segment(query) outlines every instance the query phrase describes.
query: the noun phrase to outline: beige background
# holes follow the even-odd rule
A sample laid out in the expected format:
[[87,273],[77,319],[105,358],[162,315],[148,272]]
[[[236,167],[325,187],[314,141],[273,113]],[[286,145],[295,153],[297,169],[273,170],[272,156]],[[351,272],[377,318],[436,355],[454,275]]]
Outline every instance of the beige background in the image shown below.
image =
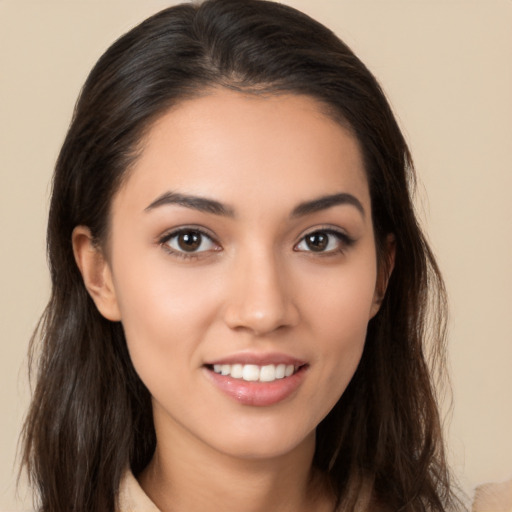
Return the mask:
[[[389,97],[412,148],[420,177],[418,207],[446,278],[451,302],[450,342],[451,369],[454,391],[454,411],[448,428],[450,457],[457,475],[468,494],[480,482],[512,478],[512,238],[512,194],[512,0],[286,0],[333,28],[356,52],[380,80]],[[14,494],[16,442],[29,395],[25,369],[27,341],[49,295],[44,236],[51,172],[80,87],[94,62],[113,40],[142,19],[173,2],[150,0],[136,2],[79,0],[42,1],[0,0],[0,224],[1,228],[0,307],[2,337],[0,347],[0,512],[30,510],[30,500],[23,492],[17,501]]]

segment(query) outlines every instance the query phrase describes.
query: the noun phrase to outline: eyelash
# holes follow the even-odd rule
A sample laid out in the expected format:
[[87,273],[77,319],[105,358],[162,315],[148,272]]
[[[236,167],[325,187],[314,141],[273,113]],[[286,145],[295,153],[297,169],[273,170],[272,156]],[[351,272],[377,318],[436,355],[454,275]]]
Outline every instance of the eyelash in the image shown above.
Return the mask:
[[[219,252],[221,248],[217,241],[208,233],[201,228],[191,227],[184,227],[165,234],[158,240],[158,244],[167,252],[172,255],[181,258],[190,260],[199,258],[210,252]],[[302,236],[299,242],[293,247],[294,251],[314,254],[322,257],[326,257],[344,253],[349,248],[354,245],[355,241],[345,233],[329,228],[324,229],[320,228],[312,231]],[[171,248],[169,242],[178,237],[187,233],[201,236],[200,246],[206,239],[216,246],[214,250],[192,251],[188,252]],[[307,243],[307,237],[317,236],[319,235],[326,235],[329,237],[335,237],[340,246],[336,248],[325,251],[305,250],[298,249],[299,245],[303,243]]]

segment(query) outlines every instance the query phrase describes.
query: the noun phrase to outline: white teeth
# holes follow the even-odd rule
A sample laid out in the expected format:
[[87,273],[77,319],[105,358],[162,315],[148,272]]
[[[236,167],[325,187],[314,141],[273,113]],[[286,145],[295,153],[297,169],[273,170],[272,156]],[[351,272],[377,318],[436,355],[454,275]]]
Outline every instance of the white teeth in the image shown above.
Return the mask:
[[261,367],[259,379],[262,382],[271,382],[275,380],[276,378],[276,369],[275,365],[267,365],[262,367]]
[[256,365],[244,365],[243,367],[242,376],[243,380],[248,381],[258,381],[260,377],[260,368]]
[[293,365],[287,365],[283,364],[273,365],[273,364],[262,366],[251,364],[244,365],[240,364],[235,364],[231,365],[227,364],[215,364],[213,367],[213,371],[224,376],[231,376],[232,378],[241,379],[250,382],[272,382],[275,380],[292,376],[298,368]]
[[243,365],[241,364],[233,364],[231,368],[231,377],[239,379],[243,379]]
[[281,379],[285,377],[286,364],[280,364],[276,366],[275,377],[277,379]]

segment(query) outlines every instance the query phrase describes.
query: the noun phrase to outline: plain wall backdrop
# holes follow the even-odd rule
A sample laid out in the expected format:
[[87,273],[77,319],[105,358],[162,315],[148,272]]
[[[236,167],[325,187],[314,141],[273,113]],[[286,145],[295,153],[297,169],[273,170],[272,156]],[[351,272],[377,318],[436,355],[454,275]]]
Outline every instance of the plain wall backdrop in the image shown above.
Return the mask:
[[[413,152],[420,182],[416,204],[447,282],[451,308],[449,344],[454,407],[451,419],[447,420],[447,437],[453,470],[468,494],[480,483],[512,478],[512,200],[512,0],[285,0],[287,4],[299,8],[333,29],[373,71],[385,90]],[[15,497],[17,439],[29,398],[26,351],[29,338],[49,297],[49,281],[45,258],[45,227],[52,169],[67,128],[80,87],[100,54],[120,35],[152,13],[177,2],[156,0],[132,1],[67,0],[53,1],[0,0],[0,314],[1,336],[0,353],[0,512],[31,510],[31,501],[22,484],[19,499]]]

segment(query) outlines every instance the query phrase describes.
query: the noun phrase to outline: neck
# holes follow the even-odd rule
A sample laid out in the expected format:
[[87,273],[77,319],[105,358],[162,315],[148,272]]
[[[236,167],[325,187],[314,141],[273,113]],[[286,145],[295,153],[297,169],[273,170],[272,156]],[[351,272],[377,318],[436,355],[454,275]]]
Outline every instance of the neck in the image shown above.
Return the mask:
[[326,511],[330,510],[331,501],[325,484],[312,468],[312,462],[315,441],[313,433],[291,452],[270,459],[238,458],[218,452],[210,447],[206,448],[193,438],[185,442],[159,442],[153,459],[140,476],[139,481],[145,492],[162,512],[211,512],[221,510],[225,512],[269,512],[273,511],[286,512]]

